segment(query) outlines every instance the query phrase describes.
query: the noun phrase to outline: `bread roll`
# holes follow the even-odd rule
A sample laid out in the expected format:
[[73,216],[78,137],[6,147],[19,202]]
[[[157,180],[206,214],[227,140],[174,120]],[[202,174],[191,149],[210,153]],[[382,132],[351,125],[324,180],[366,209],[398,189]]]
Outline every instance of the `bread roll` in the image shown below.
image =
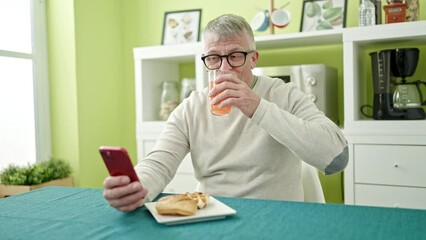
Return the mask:
[[157,212],[162,215],[177,215],[188,216],[195,215],[195,214],[197,210],[197,205],[198,201],[195,200],[189,196],[185,194],[180,194],[182,195],[167,196],[162,198],[157,202],[156,207]]
[[191,196],[191,198],[197,201],[197,205],[198,209],[202,209],[206,207],[208,202],[209,196],[210,195],[199,192],[195,192],[190,194],[188,192],[187,194]]

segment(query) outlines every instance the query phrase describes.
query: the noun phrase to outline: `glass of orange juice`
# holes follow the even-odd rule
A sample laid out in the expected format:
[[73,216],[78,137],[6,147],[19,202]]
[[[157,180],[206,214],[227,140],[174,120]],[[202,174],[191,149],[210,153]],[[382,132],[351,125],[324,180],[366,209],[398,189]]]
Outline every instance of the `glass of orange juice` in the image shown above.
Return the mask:
[[[210,90],[215,86],[217,85],[216,80],[220,75],[227,74],[231,74],[235,75],[235,73],[231,71],[223,71],[218,69],[216,70],[209,70],[208,72],[209,86],[209,90]],[[212,114],[220,116],[227,115],[231,110],[231,106],[227,106],[223,108],[220,107],[220,102],[216,104],[210,104],[210,110]],[[219,93],[215,95],[210,97],[209,100],[212,101]]]

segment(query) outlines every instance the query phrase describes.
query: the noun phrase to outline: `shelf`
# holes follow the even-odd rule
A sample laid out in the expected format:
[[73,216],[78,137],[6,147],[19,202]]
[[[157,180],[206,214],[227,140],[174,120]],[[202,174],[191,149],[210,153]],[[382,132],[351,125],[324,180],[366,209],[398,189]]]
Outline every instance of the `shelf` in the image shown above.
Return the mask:
[[181,62],[194,61],[194,56],[200,55],[202,52],[201,42],[196,42],[194,43],[190,43],[175,45],[153,46],[147,47],[135,48],[133,51],[135,60],[150,60],[167,61],[171,60],[177,62]]
[[379,135],[383,136],[390,135],[399,136],[397,135],[406,136],[420,136],[423,140],[417,143],[426,144],[426,120],[359,120],[357,121],[353,121],[350,125],[350,127],[346,127],[342,130],[345,132],[345,135],[364,135],[375,136]]
[[355,42],[361,44],[378,44],[393,41],[406,40],[426,43],[426,21],[416,21],[414,22],[410,22],[387,24],[378,25],[366,27],[358,27],[354,28],[344,29],[343,34],[343,42]]
[[[367,27],[358,27],[311,32],[305,32],[257,36],[255,37],[257,49],[262,50],[281,48],[287,48],[313,46],[324,45],[342,44],[342,42],[353,42],[369,44],[380,43],[399,40],[406,40],[426,43],[425,34],[426,36],[426,20],[420,21],[389,24],[384,24]],[[177,61],[194,61],[194,55],[202,54],[202,45],[200,41],[194,43],[190,43],[175,45],[169,45],[142,47],[134,49],[134,59],[147,60],[167,60],[174,59]]]
[[301,47],[312,46],[325,45],[342,44],[342,29],[334,29],[332,30],[328,30],[313,32],[306,32],[285,34],[275,35],[261,36],[255,37],[256,45],[258,50],[263,50],[281,48],[286,48]]
[[[311,46],[339,44],[342,44],[343,29],[335,29],[331,30],[327,30],[314,32],[305,32],[285,34],[259,36],[255,36],[256,46],[258,50],[263,50],[281,48],[287,48]],[[170,59],[178,61],[193,61],[194,55],[202,54],[202,45],[200,41],[195,43],[189,43],[177,45],[173,45],[153,46],[137,48],[134,49],[134,59],[143,60],[170,60]]]

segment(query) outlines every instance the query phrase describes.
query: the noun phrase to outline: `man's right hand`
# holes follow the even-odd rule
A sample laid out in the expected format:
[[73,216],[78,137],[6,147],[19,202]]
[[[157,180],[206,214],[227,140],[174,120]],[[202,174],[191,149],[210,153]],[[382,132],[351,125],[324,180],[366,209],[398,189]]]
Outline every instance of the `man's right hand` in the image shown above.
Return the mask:
[[108,176],[105,180],[103,184],[104,188],[103,196],[109,203],[109,205],[115,208],[120,211],[125,212],[129,212],[134,210],[141,206],[144,202],[144,199],[148,193],[148,189],[144,188],[140,182],[130,182],[129,177],[125,176]]

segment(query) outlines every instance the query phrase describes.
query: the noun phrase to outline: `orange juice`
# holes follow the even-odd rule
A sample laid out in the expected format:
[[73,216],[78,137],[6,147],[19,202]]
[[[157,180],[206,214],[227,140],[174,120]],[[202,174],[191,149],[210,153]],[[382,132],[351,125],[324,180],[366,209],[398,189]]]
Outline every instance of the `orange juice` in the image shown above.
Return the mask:
[[[220,108],[220,103],[216,104],[210,104],[210,109],[212,114],[220,116],[228,114],[231,110],[231,106],[227,106],[223,108]],[[211,90],[216,84],[214,81],[209,81],[209,86]],[[210,96],[210,101],[219,94],[218,92],[215,96],[211,97]]]

